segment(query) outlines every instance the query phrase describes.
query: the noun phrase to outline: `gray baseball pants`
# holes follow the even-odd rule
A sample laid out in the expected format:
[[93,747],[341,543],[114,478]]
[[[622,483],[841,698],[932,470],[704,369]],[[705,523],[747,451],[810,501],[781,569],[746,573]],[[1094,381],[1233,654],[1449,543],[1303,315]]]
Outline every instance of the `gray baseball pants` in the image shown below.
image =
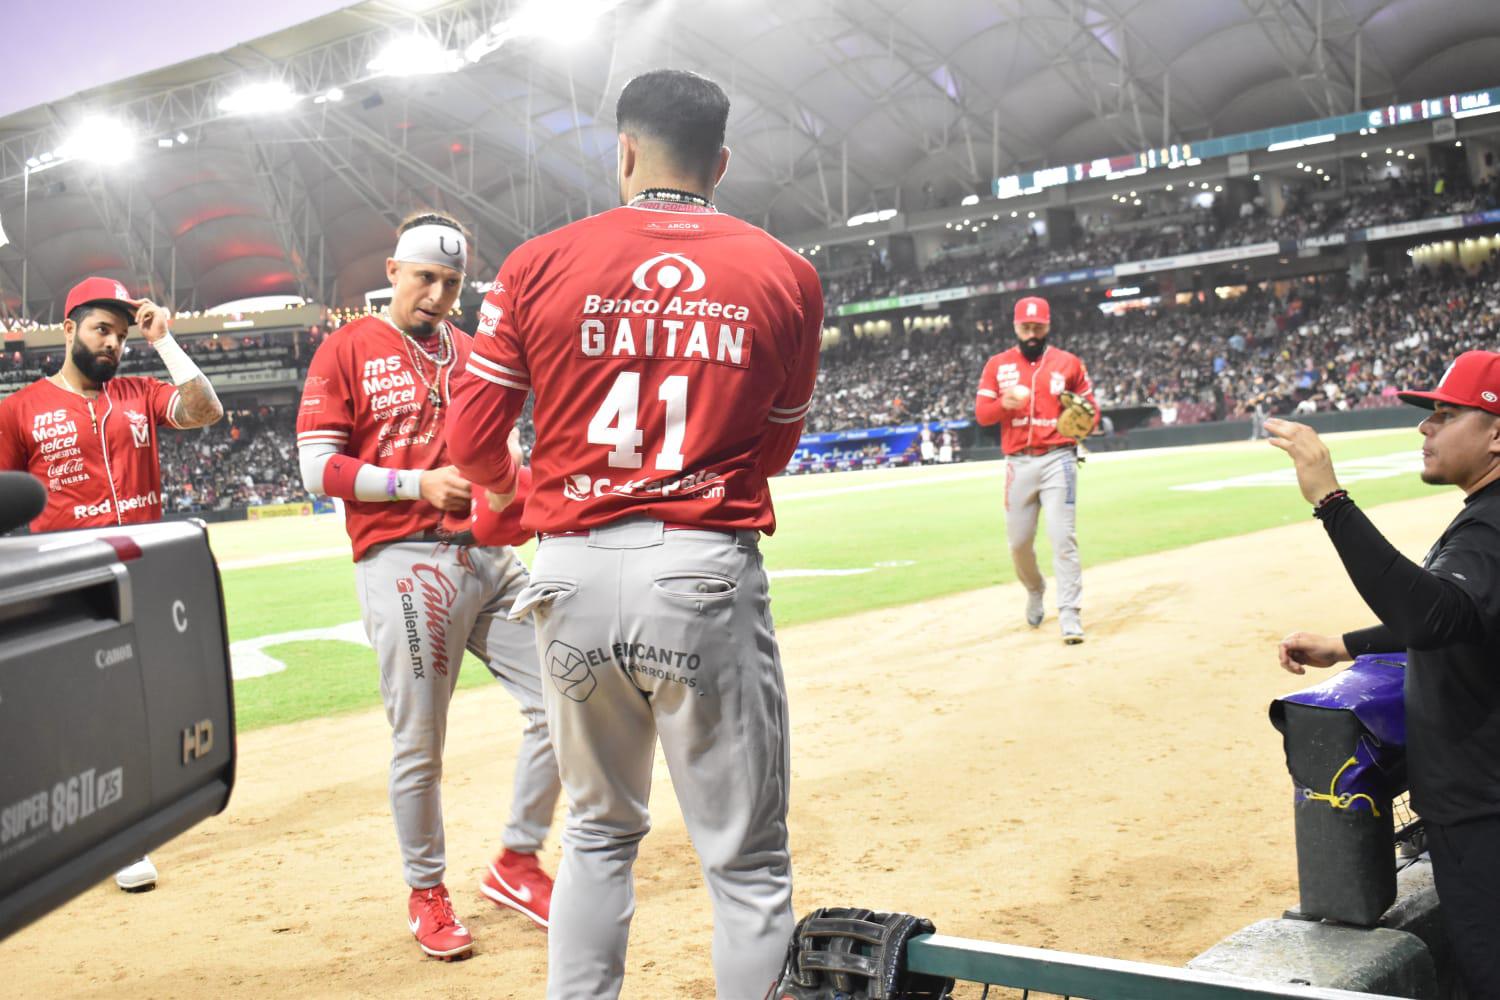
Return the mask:
[[632,519],[580,535],[542,539],[531,583],[516,601],[512,616],[532,615],[542,656],[546,709],[570,806],[563,835],[564,851],[552,899],[547,996],[552,1000],[597,1000],[619,996],[634,901],[632,867],[649,824],[648,803],[656,741],[659,737],[673,785],[708,886],[714,910],[713,957],[717,995],[722,1000],[761,1000],[778,974],[794,924],[788,833],[789,746],[786,697],[757,534],[665,529],[658,521]]
[[1045,582],[1038,565],[1034,545],[1039,513],[1044,510],[1052,549],[1058,609],[1081,609],[1082,582],[1080,557],[1076,537],[1077,454],[1073,448],[1062,447],[1039,456],[1007,455],[1005,502],[1007,535],[1013,563],[1018,579],[1031,592],[1038,593],[1045,589]]
[[425,542],[402,542],[373,547],[356,565],[356,578],[365,629],[379,659],[381,692],[392,734],[389,794],[408,886],[430,889],[444,880],[446,863],[441,796],[442,762],[448,710],[465,649],[473,652],[518,702],[525,724],[516,763],[510,819],[501,836],[505,848],[535,854],[548,833],[561,787],[542,702],[541,683],[533,630],[506,619],[506,612],[530,579],[524,566],[509,548],[486,548]]

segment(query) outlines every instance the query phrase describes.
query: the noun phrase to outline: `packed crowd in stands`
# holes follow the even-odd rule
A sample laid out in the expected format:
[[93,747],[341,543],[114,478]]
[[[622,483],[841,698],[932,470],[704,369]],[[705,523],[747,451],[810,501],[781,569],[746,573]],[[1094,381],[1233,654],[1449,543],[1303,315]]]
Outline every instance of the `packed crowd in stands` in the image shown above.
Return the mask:
[[302,484],[295,444],[295,408],[288,406],[236,410],[231,408],[221,422],[206,428],[177,432],[164,428],[159,435],[159,451],[167,511],[198,512],[310,500]]
[[[1152,422],[1181,423],[1393,405],[1397,388],[1434,383],[1453,356],[1472,347],[1494,348],[1500,316],[1500,269],[1493,260],[1472,274],[1452,269],[1411,270],[1351,285],[1341,274],[1248,290],[1236,299],[1208,296],[1184,306],[1139,308],[1114,318],[1059,298],[1055,304],[1052,342],[1078,354],[1088,364],[1101,406],[1117,413],[1139,406],[1153,413]],[[977,376],[989,356],[1015,342],[998,304],[993,318],[961,320],[946,329],[876,337],[846,337],[825,346],[808,433],[971,418]],[[203,430],[160,433],[163,477],[169,511],[198,512],[311,499],[302,487],[295,446],[294,406],[234,408],[232,396],[226,420]],[[274,348],[253,339],[195,347],[201,361],[217,352],[251,353]],[[150,375],[135,357],[127,372]]]
[[1115,226],[1079,227],[1067,248],[1052,247],[1032,230],[1009,241],[978,246],[956,245],[919,272],[892,271],[873,253],[867,265],[830,276],[825,282],[825,296],[829,306],[940,288],[1030,277],[1086,267],[1157,258],[1238,245],[1297,239],[1419,218],[1500,207],[1500,173],[1475,188],[1424,179],[1393,179],[1331,199],[1312,195],[1304,188],[1289,189],[1285,209],[1276,217],[1268,213],[1259,199],[1244,204],[1242,213],[1225,216],[1206,208],[1183,209],[1159,216],[1151,225],[1134,225],[1153,216],[1146,216]]
[[[1196,295],[1188,305],[1153,305],[1110,317],[1065,295],[1055,296],[1052,342],[1076,353],[1088,364],[1101,406],[1130,427],[1136,419],[1168,423],[1251,418],[1394,405],[1397,388],[1433,383],[1456,353],[1475,347],[1494,349],[1500,313],[1500,267],[1493,258],[1475,272],[1415,267],[1354,284],[1342,273],[1248,288],[1236,298]],[[1034,236],[997,254],[943,257],[919,273],[895,277],[874,263],[868,273],[827,278],[828,302],[988,280],[1004,276],[1265,240],[1291,238],[1500,205],[1500,184],[1493,179],[1473,191],[1414,181],[1337,198],[1295,199],[1286,215],[1272,219],[1255,205],[1227,223],[1210,211],[1140,225],[1085,233],[1070,251],[1051,251]],[[844,335],[825,345],[808,433],[971,418],[976,380],[988,356],[1014,344],[1004,298],[990,298],[956,309],[950,326],[879,337]],[[169,511],[200,512],[311,499],[302,486],[295,446],[295,405],[238,407],[231,394],[226,420],[206,429],[160,434],[163,477]],[[287,369],[298,378],[329,329],[368,313],[364,308],[331,312],[323,326],[293,331],[181,338],[184,347],[212,378],[244,383],[247,374],[263,368],[286,384]],[[899,457],[872,443],[844,453],[846,466],[958,458],[959,436],[938,433],[927,456],[916,438]],[[60,346],[22,352],[12,344],[0,353],[0,385],[18,385],[57,370],[63,360]],[[124,373],[166,377],[155,353],[136,340],[125,361]],[[523,440],[529,440],[529,420],[523,415]],[[825,465],[798,460],[799,469]]]
[[[1280,293],[1257,287],[1232,300],[1209,299],[1184,306],[1133,310],[1120,317],[1055,310],[1052,342],[1079,355],[1089,368],[1101,407],[1156,407],[1162,421],[1178,423],[1395,405],[1397,389],[1434,382],[1455,355],[1470,348],[1494,349],[1500,318],[1500,271],[1492,261],[1473,274],[1450,269],[1412,271],[1352,285],[1340,277],[1292,283]],[[809,431],[971,417],[976,378],[987,357],[1015,343],[1008,322],[981,320],[934,333],[920,332],[876,338],[845,338],[825,349]]]

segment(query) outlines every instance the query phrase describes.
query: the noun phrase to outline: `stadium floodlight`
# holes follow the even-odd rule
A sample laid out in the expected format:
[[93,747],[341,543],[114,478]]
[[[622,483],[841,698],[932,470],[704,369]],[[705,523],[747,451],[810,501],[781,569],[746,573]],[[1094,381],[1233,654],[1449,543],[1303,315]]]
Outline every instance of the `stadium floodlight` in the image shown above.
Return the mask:
[[367,66],[377,76],[403,77],[454,72],[463,67],[466,59],[461,54],[447,49],[436,39],[424,34],[413,34],[392,39]]
[[961,200],[961,206],[968,206],[977,205],[980,200],[979,196],[976,194],[970,194]]
[[160,138],[157,141],[158,148],[172,148],[174,145],[174,139],[170,137]]
[[303,98],[288,84],[281,81],[267,81],[246,85],[219,100],[219,109],[229,115],[267,113],[286,110],[296,105]]
[[175,136],[176,142],[180,145],[186,145],[189,141],[188,135],[184,132],[180,132]]
[[896,209],[884,209],[855,215],[846,220],[846,226],[853,227],[869,223],[882,222],[887,221],[897,214]]
[[333,87],[323,93],[313,98],[313,103],[318,104],[343,101],[344,93],[341,87]]
[[477,62],[514,39],[533,38],[559,44],[568,44],[587,37],[593,25],[624,0],[528,0],[512,16],[497,23],[466,47],[462,57],[468,62]]
[[529,0],[510,21],[516,34],[542,38],[558,42],[565,42],[585,36],[594,21],[619,4],[622,0]]
[[4,230],[3,225],[0,225],[0,247],[7,245],[9,243],[9,239]]
[[[136,137],[134,129],[127,123],[119,119],[101,115],[88,117],[77,126],[55,153],[58,158],[86,160],[97,162],[117,162],[134,156]],[[50,159],[46,154],[41,157],[44,163]]]

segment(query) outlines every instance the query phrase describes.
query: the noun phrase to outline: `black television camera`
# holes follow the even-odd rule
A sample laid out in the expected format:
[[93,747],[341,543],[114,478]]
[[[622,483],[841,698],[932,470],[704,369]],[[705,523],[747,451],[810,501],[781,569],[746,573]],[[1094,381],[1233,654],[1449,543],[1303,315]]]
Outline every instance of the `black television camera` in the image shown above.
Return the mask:
[[[234,781],[235,741],[232,687],[221,583],[203,524],[177,521],[0,538],[0,940],[150,851],[225,808]],[[47,497],[39,482],[22,472],[0,474],[0,534],[39,514]]]

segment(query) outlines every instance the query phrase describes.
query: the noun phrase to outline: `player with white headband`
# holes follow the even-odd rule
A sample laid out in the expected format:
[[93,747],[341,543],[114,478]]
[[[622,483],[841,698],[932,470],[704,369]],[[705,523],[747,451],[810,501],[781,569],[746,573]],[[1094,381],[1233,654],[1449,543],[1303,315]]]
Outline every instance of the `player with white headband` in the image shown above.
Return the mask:
[[330,334],[311,360],[298,415],[298,447],[304,483],[310,492],[343,499],[365,629],[379,659],[382,694],[394,738],[389,791],[408,886],[408,927],[426,954],[447,960],[468,956],[473,939],[455,914],[444,882],[446,862],[440,786],[448,706],[466,648],[475,654],[518,701],[526,723],[515,774],[510,821],[502,833],[504,848],[479,887],[494,902],[520,911],[544,928],[548,926],[552,883],[535,858],[551,824],[561,784],[545,718],[533,629],[505,619],[514,598],[529,582],[528,572],[509,546],[522,542],[518,511],[500,518],[473,501],[471,485],[449,464],[444,430],[451,374],[466,363],[472,339],[446,321],[457,300],[466,272],[468,241],[458,221],[439,213],[422,213],[404,221],[386,271],[394,292],[388,314],[361,318]]

